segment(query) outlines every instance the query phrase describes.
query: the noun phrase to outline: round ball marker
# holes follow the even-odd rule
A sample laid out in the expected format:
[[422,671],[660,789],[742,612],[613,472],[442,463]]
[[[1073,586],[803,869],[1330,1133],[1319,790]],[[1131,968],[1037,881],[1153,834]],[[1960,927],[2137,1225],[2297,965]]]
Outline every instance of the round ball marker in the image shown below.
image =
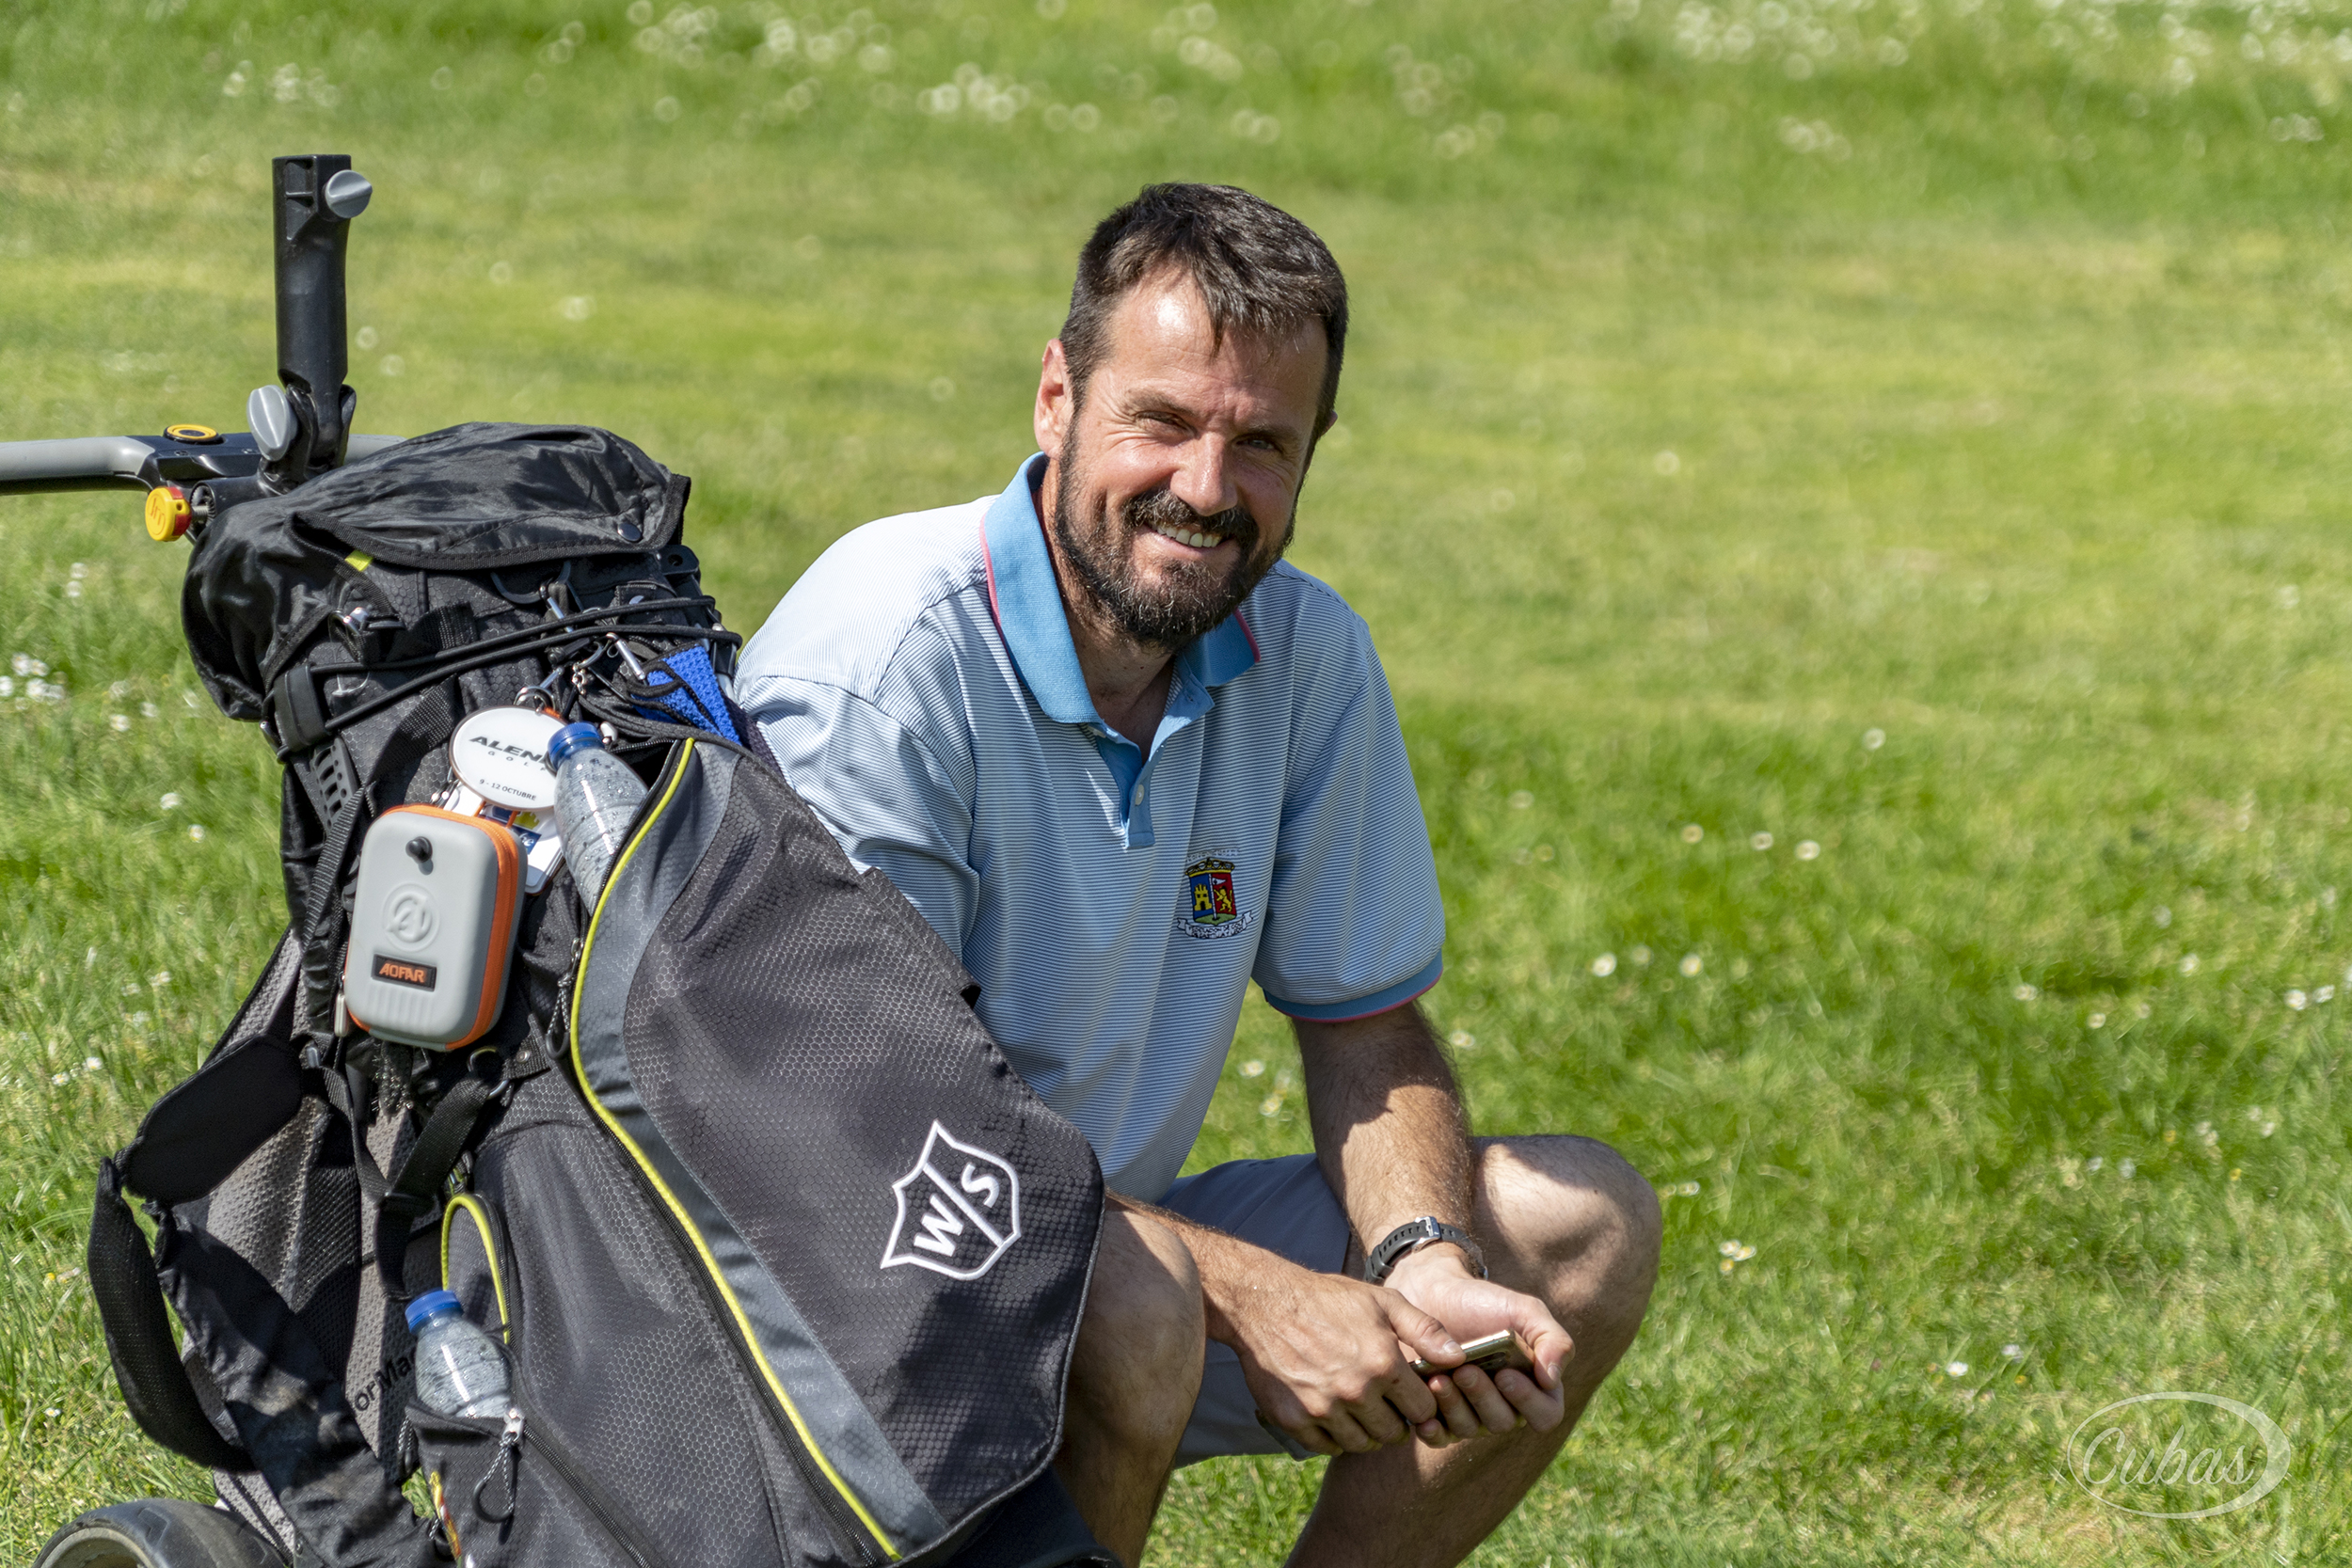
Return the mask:
[[480,709],[458,724],[450,742],[451,765],[458,780],[492,804],[510,809],[542,812],[553,809],[556,777],[548,759],[548,742],[562,725],[560,719],[521,705]]

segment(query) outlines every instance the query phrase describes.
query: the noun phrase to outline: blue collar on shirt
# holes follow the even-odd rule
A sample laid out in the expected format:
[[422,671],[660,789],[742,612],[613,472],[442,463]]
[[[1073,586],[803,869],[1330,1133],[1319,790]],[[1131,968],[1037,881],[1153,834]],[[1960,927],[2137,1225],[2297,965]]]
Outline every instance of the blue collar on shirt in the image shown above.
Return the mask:
[[[1007,489],[990,505],[983,521],[993,608],[1013,660],[1041,708],[1057,722],[1106,729],[1089,694],[1077,658],[1031,487],[1048,461],[1041,451],[1025,462]],[[1176,658],[1177,674],[1201,689],[1222,686],[1250,669],[1259,658],[1254,640],[1238,611],[1187,646]]]

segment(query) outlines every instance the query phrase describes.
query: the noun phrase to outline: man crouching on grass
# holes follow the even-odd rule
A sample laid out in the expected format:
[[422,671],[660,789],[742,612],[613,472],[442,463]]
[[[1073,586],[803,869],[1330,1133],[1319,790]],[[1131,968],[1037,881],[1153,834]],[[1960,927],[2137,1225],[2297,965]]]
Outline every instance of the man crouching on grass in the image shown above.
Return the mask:
[[[1322,242],[1295,219],[1237,188],[1160,184],[1104,219],[1081,253],[1068,322],[1044,352],[1033,419],[1041,451],[996,498],[878,521],[841,539],[803,577],[747,650],[737,689],[796,786],[859,864],[881,867],[981,982],[978,1012],[1033,1089],[1090,1138],[1112,1196],[1070,1378],[1067,1443],[1057,1468],[1101,1541],[1135,1564],[1172,1468],[1220,1455],[1300,1449],[1334,1455],[1294,1563],[1453,1564],[1470,1553],[1538,1479],[1641,1323],[1656,1273],[1660,1218],[1651,1187],[1607,1146],[1569,1135],[1471,1139],[1451,1070],[1414,1000],[1439,978],[1443,926],[1433,857],[1389,691],[1365,626],[1328,587],[1282,562],[1315,442],[1332,424],[1347,318],[1344,280]],[[1200,1132],[1251,979],[1296,1029],[1315,1153],[1176,1176]],[[1462,1341],[1510,1329],[1533,1358],[1529,1372],[1463,1367]],[[1457,1371],[1416,1376],[1414,1356]]]

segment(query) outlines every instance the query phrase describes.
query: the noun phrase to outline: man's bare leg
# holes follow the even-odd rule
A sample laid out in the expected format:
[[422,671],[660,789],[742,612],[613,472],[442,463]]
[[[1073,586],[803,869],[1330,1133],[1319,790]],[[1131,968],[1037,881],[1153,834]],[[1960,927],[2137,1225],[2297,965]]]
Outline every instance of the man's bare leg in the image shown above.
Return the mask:
[[1463,1560],[1502,1522],[1549,1465],[1597,1386],[1629,1347],[1645,1311],[1657,1272],[1661,1227],[1657,1199],[1650,1184],[1604,1144],[1574,1136],[1479,1139],[1478,1229],[1495,1279],[1545,1300],[1574,1339],[1575,1352],[1562,1371],[1566,1417],[1553,1432],[1480,1435],[1438,1451],[1413,1442],[1332,1460],[1315,1507],[1290,1560],[1294,1568],[1446,1568]]
[[1199,1393],[1205,1340],[1201,1292],[1191,1253],[1174,1232],[1144,1214],[1111,1208],[1104,1215],[1102,1238],[1070,1375],[1063,1446],[1055,1467],[1097,1539],[1132,1568],[1136,1563]]

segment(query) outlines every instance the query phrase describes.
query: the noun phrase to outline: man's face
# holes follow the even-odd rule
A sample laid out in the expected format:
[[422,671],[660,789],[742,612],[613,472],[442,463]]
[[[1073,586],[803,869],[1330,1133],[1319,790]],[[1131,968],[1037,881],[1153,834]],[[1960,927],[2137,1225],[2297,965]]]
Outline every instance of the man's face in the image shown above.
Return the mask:
[[1205,305],[1188,279],[1147,280],[1122,299],[1111,318],[1107,352],[1092,372],[1082,404],[1073,394],[1058,341],[1048,347],[1036,410],[1037,439],[1054,460],[1051,531],[1067,592],[1082,593],[1133,641],[1172,651],[1229,616],[1285,551],[1313,436],[1327,350],[1320,324],[1311,323],[1284,342],[1231,332],[1216,342]]

